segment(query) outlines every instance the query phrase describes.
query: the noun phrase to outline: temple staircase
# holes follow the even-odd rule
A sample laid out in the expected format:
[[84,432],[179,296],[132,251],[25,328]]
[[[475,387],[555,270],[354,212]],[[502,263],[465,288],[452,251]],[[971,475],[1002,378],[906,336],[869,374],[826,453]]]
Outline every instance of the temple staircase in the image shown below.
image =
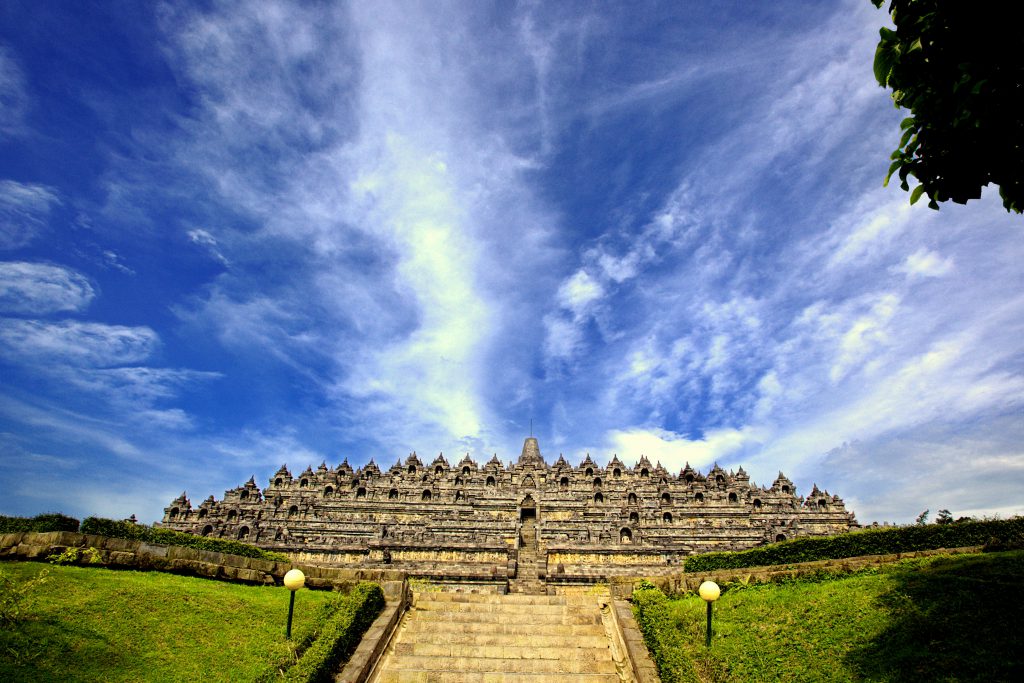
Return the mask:
[[412,604],[370,681],[374,683],[481,682],[551,683],[557,681],[605,683],[633,680],[623,663],[621,654],[614,651],[598,598],[593,595],[554,596],[518,594],[503,595],[432,592],[414,592]]
[[509,581],[509,594],[545,595],[547,591],[545,583],[540,579],[546,556],[540,552],[535,520],[529,517],[523,520],[520,531],[520,547],[518,553],[517,568],[515,578]]

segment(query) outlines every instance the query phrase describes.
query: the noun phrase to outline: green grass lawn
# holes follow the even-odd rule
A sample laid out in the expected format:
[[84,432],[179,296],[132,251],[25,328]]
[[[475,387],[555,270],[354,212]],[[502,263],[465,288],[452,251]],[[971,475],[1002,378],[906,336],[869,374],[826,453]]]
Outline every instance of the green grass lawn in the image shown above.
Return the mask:
[[874,573],[815,581],[801,581],[780,585],[760,585],[726,591],[715,605],[712,648],[705,649],[706,606],[698,596],[668,601],[671,637],[666,639],[680,663],[662,681],[674,681],[1024,681],[1024,551],[947,557],[896,564]]
[[[33,594],[26,620],[0,631],[0,681],[250,681],[290,655],[293,646],[284,636],[288,605],[288,590],[282,587],[255,587],[154,572],[117,571],[98,568],[0,562],[0,571],[15,579],[27,580],[47,568],[50,576]],[[293,636],[297,638],[313,629],[314,615],[339,594],[301,589],[296,596]]]

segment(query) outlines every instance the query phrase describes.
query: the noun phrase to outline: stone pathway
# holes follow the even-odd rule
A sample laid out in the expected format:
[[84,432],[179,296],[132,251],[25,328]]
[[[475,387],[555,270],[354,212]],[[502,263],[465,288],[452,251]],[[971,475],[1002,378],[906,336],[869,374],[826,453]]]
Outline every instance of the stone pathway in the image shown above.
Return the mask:
[[579,681],[585,683],[617,683],[634,680],[628,664],[609,638],[609,626],[602,617],[600,605],[608,602],[595,595],[559,596],[515,594],[508,595],[425,592],[413,594],[413,602],[388,649],[370,680],[374,683],[446,683],[450,682],[523,683],[549,683],[559,681]]

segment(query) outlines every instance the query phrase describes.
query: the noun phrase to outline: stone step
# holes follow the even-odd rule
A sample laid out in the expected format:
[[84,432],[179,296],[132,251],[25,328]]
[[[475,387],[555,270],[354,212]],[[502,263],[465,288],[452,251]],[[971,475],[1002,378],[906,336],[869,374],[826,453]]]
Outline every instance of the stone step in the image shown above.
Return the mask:
[[415,656],[461,658],[505,659],[509,660],[528,659],[572,661],[577,660],[591,661],[611,657],[607,637],[604,643],[597,646],[585,647],[574,645],[558,647],[543,647],[535,644],[531,636],[521,636],[517,637],[506,636],[508,643],[489,645],[479,644],[433,643],[419,641],[398,643],[395,648],[395,654],[399,656]]
[[542,583],[522,580],[518,580],[510,583],[509,590],[510,594],[518,595],[537,596],[537,597],[545,595],[547,591],[546,586]]
[[609,653],[605,657],[586,659],[518,659],[466,657],[393,655],[388,671],[414,670],[419,671],[431,671],[497,673],[527,673],[566,674],[592,673],[597,674],[616,674],[616,666]]
[[601,624],[600,614],[582,614],[575,612],[568,614],[531,614],[528,610],[519,612],[510,612],[506,610],[494,612],[447,612],[427,610],[414,610],[413,618],[419,621],[438,623],[488,623],[492,624],[513,623],[531,624],[539,629],[547,626]]
[[561,615],[566,611],[566,606],[557,604],[499,603],[472,603],[453,601],[435,601],[428,598],[419,598],[414,602],[413,609],[443,612],[466,612],[489,613],[500,612],[504,614]]
[[550,625],[543,627],[530,623],[496,623],[485,621],[452,622],[422,621],[417,618],[406,622],[405,630],[410,634],[410,638],[414,635],[421,637],[432,635],[436,638],[449,637],[456,637],[460,634],[509,635],[525,635],[569,637],[604,636],[604,626],[600,623]]
[[414,596],[414,602],[420,600],[428,600],[434,602],[494,603],[509,604],[532,604],[564,605],[570,603],[577,596],[544,596],[530,597],[494,594],[495,593],[466,593],[444,592],[416,592]]
[[496,633],[491,629],[482,629],[478,632],[453,632],[447,631],[439,632],[437,628],[422,628],[412,629],[411,624],[407,631],[410,637],[402,638],[403,642],[426,643],[436,643],[452,645],[500,646],[514,643],[518,639],[526,637],[531,647],[546,648],[608,648],[608,638],[601,627],[595,627],[590,635],[579,633],[538,633],[532,628],[521,628],[518,633]]
[[[565,683],[566,679],[562,674],[507,673],[490,672],[486,673],[471,673],[467,672],[406,670],[383,672],[377,683]],[[582,674],[578,673],[573,675],[572,680],[581,683],[619,683],[619,676],[611,674]]]

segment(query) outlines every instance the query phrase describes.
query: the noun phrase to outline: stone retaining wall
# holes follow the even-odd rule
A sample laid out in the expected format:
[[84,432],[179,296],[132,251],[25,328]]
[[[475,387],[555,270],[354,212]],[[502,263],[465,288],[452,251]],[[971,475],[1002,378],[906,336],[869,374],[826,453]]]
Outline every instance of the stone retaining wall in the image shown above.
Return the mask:
[[61,553],[70,548],[96,548],[99,552],[99,564],[106,567],[143,570],[155,570],[253,584],[280,585],[286,572],[294,567],[304,571],[307,586],[314,589],[346,589],[361,581],[373,581],[381,584],[387,593],[390,584],[404,582],[405,574],[399,571],[324,567],[299,563],[277,562],[176,546],[155,545],[140,541],[68,532],[25,532],[0,535],[0,560],[18,560],[45,561],[48,556]]

